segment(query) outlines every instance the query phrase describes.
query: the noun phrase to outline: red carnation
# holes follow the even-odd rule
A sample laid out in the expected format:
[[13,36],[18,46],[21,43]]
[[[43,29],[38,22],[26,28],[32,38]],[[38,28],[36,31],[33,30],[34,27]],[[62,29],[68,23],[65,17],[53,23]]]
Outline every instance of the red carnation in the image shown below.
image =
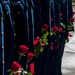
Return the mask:
[[73,37],[73,35],[69,33],[68,32],[68,36]]
[[39,41],[38,40],[34,40],[33,44],[34,44],[35,47],[37,45]]
[[54,21],[52,20],[54,19],[50,18],[51,21]]
[[53,32],[57,32],[59,30],[57,26],[54,26],[52,29]]
[[70,21],[73,22],[74,22],[74,18],[71,18]]
[[21,45],[19,50],[21,50],[19,51],[23,54],[27,54],[25,53],[27,52],[29,48],[27,46],[23,45]]
[[34,62],[30,64],[30,71],[33,75],[34,74]]
[[43,43],[41,43],[41,46],[45,46],[45,44]]
[[75,12],[72,12],[73,16],[75,13]]
[[60,13],[60,19],[62,17],[62,13]]
[[14,61],[12,64],[11,69],[14,73],[15,72],[23,68],[22,67],[19,63],[18,63]]
[[37,45],[40,40],[40,38],[41,37],[37,36],[33,43],[35,47]]
[[46,30],[48,30],[49,26],[46,24],[44,24],[43,28]]
[[62,32],[64,30],[61,28],[59,28],[59,32]]
[[34,57],[34,54],[30,52],[27,54],[27,58],[29,61],[33,59],[32,58]]
[[36,40],[39,41],[40,39],[39,35],[38,37],[37,35]]

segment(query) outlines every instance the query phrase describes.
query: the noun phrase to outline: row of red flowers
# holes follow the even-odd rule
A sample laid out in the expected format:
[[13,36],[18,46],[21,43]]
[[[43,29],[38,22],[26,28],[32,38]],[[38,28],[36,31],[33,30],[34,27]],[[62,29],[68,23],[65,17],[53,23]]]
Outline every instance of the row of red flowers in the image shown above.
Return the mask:
[[[13,75],[14,74],[14,75],[20,75],[20,73],[22,73],[23,70],[23,73],[28,74],[28,75],[34,75],[35,73],[34,73],[34,62],[30,64],[30,72],[24,71],[24,69],[22,68],[22,66],[19,64],[19,62],[22,56],[26,56],[27,55],[27,63],[33,59],[34,56],[36,57],[43,51],[44,48],[43,48],[44,46],[48,45],[48,42],[49,42],[47,37],[48,35],[52,36],[53,34],[55,34],[56,32],[63,32],[63,28],[65,28],[65,25],[61,23],[61,25],[62,27],[58,28],[58,26],[54,25],[54,27],[52,27],[52,29],[50,30],[50,32],[47,31],[49,30],[49,26],[47,24],[44,24],[43,28],[42,29],[43,29],[43,31],[45,31],[45,32],[41,38],[38,35],[35,40],[35,39],[33,44],[34,45],[34,49],[35,50],[33,54],[32,52],[28,52],[29,48],[26,45],[21,45],[19,49],[19,54],[20,56],[18,60],[18,62],[15,61],[13,61],[13,63],[12,62],[11,69],[9,71],[10,72],[10,75]],[[53,46],[54,45],[52,41],[50,45],[50,50],[53,50],[54,49]],[[74,22],[74,18],[72,18],[70,19],[70,23]],[[57,45],[56,45],[56,49],[58,49],[59,48],[59,42],[57,43]],[[68,36],[72,37],[72,35],[70,33],[68,33]],[[62,17],[62,13],[60,13],[60,19]],[[55,21],[52,18],[50,18],[51,21]],[[75,14],[75,12],[73,12],[73,16]],[[39,53],[39,54],[36,53]],[[62,38],[60,37],[60,38]],[[27,66],[27,64],[26,65]],[[38,52],[39,51],[39,52]]]
[[[11,73],[8,75],[14,75],[12,74],[16,75],[20,75],[23,70],[23,73],[29,74],[27,75],[33,75],[34,73],[34,63],[31,63],[30,66],[30,72],[24,71],[24,70],[20,64],[19,63],[20,60],[22,56],[26,56],[26,52],[27,54],[27,63],[32,60],[35,55],[31,52],[28,52],[29,48],[25,45],[21,45],[19,49],[19,53],[20,57],[19,56],[18,62],[14,61],[13,62],[11,66],[11,69],[7,71]],[[27,67],[27,64],[26,65]],[[25,74],[23,74],[23,75],[24,75]]]

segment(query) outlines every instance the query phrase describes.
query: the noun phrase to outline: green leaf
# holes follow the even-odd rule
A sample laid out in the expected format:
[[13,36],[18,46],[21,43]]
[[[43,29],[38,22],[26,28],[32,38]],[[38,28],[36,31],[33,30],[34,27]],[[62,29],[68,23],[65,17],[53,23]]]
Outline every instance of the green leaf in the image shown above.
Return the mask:
[[50,44],[48,42],[44,42],[46,46],[47,45]]
[[41,47],[40,50],[41,53],[43,51],[43,47]]
[[66,29],[66,26],[62,23],[60,23],[61,26],[65,29]]
[[68,23],[70,24],[71,27],[73,24],[73,22]]
[[44,38],[45,38],[46,34],[45,34],[41,37]]
[[28,73],[25,75],[34,75],[30,72],[26,72]]
[[66,43],[69,42],[69,38],[68,37],[65,41]]
[[55,33],[52,32],[50,32],[50,36],[51,36]]
[[48,43],[48,39],[43,39],[43,43],[46,45],[50,44]]
[[13,72],[12,72],[8,75],[13,75]]
[[47,41],[49,40],[44,38],[43,41],[45,42],[49,42]]
[[36,58],[40,55],[40,51],[38,50],[34,50],[34,53]]
[[68,31],[72,30],[72,28],[68,28]]
[[72,30],[72,26],[68,25],[68,31]]
[[47,30],[46,33],[42,36],[42,40],[44,38],[47,38],[49,34]]
[[10,69],[8,70],[7,71],[7,72],[11,72],[11,69]]

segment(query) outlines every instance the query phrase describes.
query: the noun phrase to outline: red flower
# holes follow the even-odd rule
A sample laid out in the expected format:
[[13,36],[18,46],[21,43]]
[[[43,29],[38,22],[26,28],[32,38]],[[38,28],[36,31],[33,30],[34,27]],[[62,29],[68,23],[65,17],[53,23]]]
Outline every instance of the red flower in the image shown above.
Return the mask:
[[15,72],[23,68],[22,67],[19,63],[18,63],[14,61],[12,64],[11,69],[14,73]]
[[35,47],[37,45],[39,41],[38,40],[34,40],[33,44],[34,44]]
[[40,39],[39,35],[38,37],[37,35],[36,40],[39,41]]
[[49,26],[46,24],[44,24],[43,28],[46,30],[48,30]]
[[62,17],[62,13],[60,13],[60,19]]
[[32,58],[34,57],[34,54],[30,52],[27,54],[27,58],[29,61],[33,59]]
[[53,50],[54,49],[53,45],[55,44],[51,43],[50,46],[50,50]]
[[30,64],[30,71],[33,75],[34,74],[34,62]]
[[57,32],[59,30],[57,26],[54,26],[52,29],[53,32]]
[[59,32],[62,32],[64,30],[61,28],[59,28]]
[[19,50],[20,50],[21,53],[24,54],[28,51],[29,48],[27,46],[23,45],[21,45]]
[[54,21],[52,20],[54,19],[50,18],[51,21]]
[[73,16],[75,13],[75,12],[72,12]]
[[35,47],[37,45],[40,40],[39,36],[37,36],[33,43]]
[[68,32],[68,36],[73,37],[73,35],[69,33]]
[[41,46],[45,46],[45,44],[43,43],[41,43]]
[[74,22],[74,18],[71,18],[70,21],[73,22]]

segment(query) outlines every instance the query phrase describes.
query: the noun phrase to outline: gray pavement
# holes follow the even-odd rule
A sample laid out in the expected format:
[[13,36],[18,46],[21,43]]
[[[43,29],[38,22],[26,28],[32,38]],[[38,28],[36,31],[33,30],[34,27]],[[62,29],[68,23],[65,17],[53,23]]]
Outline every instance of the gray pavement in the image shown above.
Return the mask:
[[75,32],[71,33],[73,34],[73,37],[69,38],[71,40],[69,42],[65,44],[64,55],[63,54],[62,65],[62,71],[63,75],[75,75]]
[[65,51],[64,54],[62,62],[62,71],[63,75],[75,75],[75,53],[73,52]]

